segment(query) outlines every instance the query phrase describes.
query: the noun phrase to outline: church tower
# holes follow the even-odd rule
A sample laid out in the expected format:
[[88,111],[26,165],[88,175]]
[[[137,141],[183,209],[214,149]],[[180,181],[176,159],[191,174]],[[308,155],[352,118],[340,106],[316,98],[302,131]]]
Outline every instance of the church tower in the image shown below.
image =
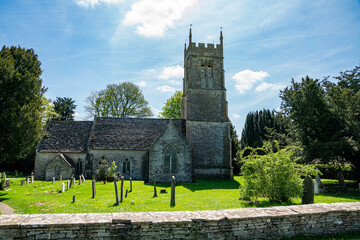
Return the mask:
[[184,56],[183,102],[182,114],[182,118],[186,120],[187,140],[193,151],[192,155],[193,163],[193,173],[194,177],[205,178],[232,178],[231,155],[230,123],[228,115],[224,77],[223,58],[223,39],[222,32],[220,32],[220,44],[210,44],[198,43],[198,46],[192,42],[192,33],[190,28],[189,39],[189,47],[185,43]]

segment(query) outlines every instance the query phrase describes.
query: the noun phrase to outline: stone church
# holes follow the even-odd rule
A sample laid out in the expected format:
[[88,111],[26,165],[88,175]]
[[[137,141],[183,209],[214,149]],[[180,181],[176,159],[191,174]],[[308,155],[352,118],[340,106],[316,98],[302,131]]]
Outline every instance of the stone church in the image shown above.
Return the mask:
[[190,28],[189,39],[189,47],[185,43],[184,57],[183,100],[182,119],[124,118],[98,117],[91,121],[50,121],[46,126],[46,134],[37,147],[34,173],[37,180],[52,180],[53,177],[67,179],[74,175],[84,174],[88,178],[95,174],[100,160],[105,159],[109,165],[115,160],[117,167],[116,171],[126,178],[139,179],[151,182],[153,174],[159,182],[169,182],[172,176],[176,177],[177,182],[192,182],[194,178],[232,178],[230,126],[228,114],[223,64],[223,39],[222,32],[220,32],[220,44],[208,44],[192,42],[192,34]]

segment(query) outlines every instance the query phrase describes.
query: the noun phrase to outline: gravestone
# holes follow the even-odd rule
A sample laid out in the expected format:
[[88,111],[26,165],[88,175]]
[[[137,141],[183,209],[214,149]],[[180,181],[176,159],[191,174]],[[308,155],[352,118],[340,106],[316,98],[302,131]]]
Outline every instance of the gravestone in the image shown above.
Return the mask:
[[21,181],[21,186],[24,186],[25,180],[23,178]]
[[132,192],[132,178],[130,178],[130,191],[128,192]]
[[119,205],[119,195],[118,194],[117,181],[115,177],[114,181],[115,193],[116,201],[116,205]]
[[31,183],[35,182],[34,181],[34,175],[31,175]]
[[95,175],[93,175],[92,182],[92,198],[95,198],[96,196],[96,190],[95,179]]
[[156,184],[156,178],[154,174],[153,176],[154,190],[154,192],[153,197],[157,197]]
[[55,181],[55,177],[52,178],[52,182],[54,185]]
[[119,202],[123,202],[124,198],[124,178],[125,177],[121,176],[121,201]]
[[29,184],[29,179],[30,181],[29,177],[26,177],[27,185]]
[[82,182],[82,178],[80,174],[79,179],[79,184],[80,186]]
[[75,195],[73,195],[73,202],[71,203],[75,203]]
[[318,185],[319,188],[322,188],[322,185],[321,180],[318,172],[316,176],[316,181]]
[[338,172],[337,176],[339,185],[340,187],[345,188],[345,181],[344,176],[342,172]]
[[319,193],[320,195],[320,189],[317,181],[315,181],[313,182],[314,186],[314,194],[318,195]]
[[82,177],[84,182],[86,181],[84,176],[85,175],[81,174]]
[[67,183],[67,190],[71,189],[70,188],[70,180],[68,178]]
[[302,199],[302,204],[309,204],[314,203],[314,186],[312,178],[310,176],[306,176],[303,182],[303,187],[304,191]]
[[134,201],[133,202],[132,200],[131,205],[134,205]]
[[175,206],[175,176],[172,176],[171,181],[171,199],[170,206]]
[[73,177],[72,182],[72,186],[75,186],[75,181],[76,181],[75,177]]
[[162,194],[167,193],[166,189],[160,189],[160,194]]
[[62,186],[61,192],[63,192],[61,193],[65,192],[65,183],[63,181]]
[[125,198],[127,198],[128,193],[128,189],[126,189]]
[[59,181],[62,181],[62,175],[59,176]]

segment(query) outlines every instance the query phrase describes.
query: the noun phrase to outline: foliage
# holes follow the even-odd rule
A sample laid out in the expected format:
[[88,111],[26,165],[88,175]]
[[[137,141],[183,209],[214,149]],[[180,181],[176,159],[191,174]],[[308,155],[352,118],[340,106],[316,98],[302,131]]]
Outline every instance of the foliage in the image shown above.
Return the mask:
[[43,113],[42,101],[43,95],[46,90],[42,85],[40,62],[33,49],[27,49],[19,47],[4,47],[0,50],[0,144],[0,163],[5,161],[9,163],[14,162],[16,159],[25,157],[29,152],[35,148],[35,144],[40,140],[42,129],[42,111]]
[[159,117],[167,119],[181,119],[181,114],[183,101],[182,97],[183,93],[180,91],[176,91],[173,96],[166,100],[165,104],[162,109],[164,111],[160,112]]
[[117,167],[116,163],[114,162],[116,161],[113,161],[110,167],[109,169],[108,167],[108,180],[113,180],[115,176],[115,171]]
[[305,156],[305,160],[310,161],[314,159],[318,159],[325,163],[330,161],[345,162],[350,162],[357,168],[357,179],[360,180],[360,107],[360,67],[355,67],[354,69],[340,74],[337,78],[337,83],[333,83],[327,78],[320,80],[307,77],[302,79],[301,83],[296,83],[293,79],[290,86],[281,91],[280,96],[282,100],[281,106],[285,113],[291,120],[290,122],[295,130],[296,136],[300,141],[304,150]]
[[239,174],[240,172],[241,164],[240,166],[240,161],[238,160],[239,156],[240,144],[235,127],[231,122],[230,125],[230,137],[232,141],[231,143],[232,157],[231,155],[232,160],[233,172],[235,174]]
[[59,116],[60,115],[56,112],[55,111],[53,103],[52,105],[52,100],[47,98],[44,95],[42,98],[42,119],[43,127],[49,119],[58,118]]
[[71,99],[73,98],[63,97],[57,97],[55,101],[54,102],[54,108],[55,112],[59,115],[59,119],[63,121],[72,121],[74,120],[75,108],[76,108],[75,101]]
[[119,117],[123,118],[128,117],[134,117],[138,118],[145,117],[149,117],[153,115],[147,101],[145,100],[142,92],[138,86],[130,82],[124,82],[120,84],[111,84],[107,85],[106,89],[102,90],[98,92],[93,92],[86,98],[87,105],[85,108],[90,115],[94,117]]
[[356,174],[354,165],[350,164],[330,163],[326,163],[328,164],[314,164],[314,165],[321,173],[321,178],[332,179],[337,179],[337,176],[338,172],[342,172],[344,175],[345,179],[356,179]]
[[[266,197],[271,202],[285,202],[291,199],[301,197],[303,189],[301,177],[310,174],[316,174],[315,167],[303,165],[296,163],[297,158],[295,156],[300,149],[300,148],[293,146],[288,147],[284,149],[279,149],[279,145],[275,142],[272,146],[270,142],[264,142],[263,147],[261,148],[254,148],[248,147],[251,153],[247,156],[242,158],[243,164],[241,171],[244,177],[244,182],[241,188],[241,197],[245,199],[257,199],[261,196]],[[244,153],[247,148],[246,148],[241,152]]]
[[97,180],[99,181],[103,181],[107,180],[107,178],[109,175],[109,171],[108,164],[106,159],[102,159],[99,161],[99,165],[97,171]]
[[4,190],[4,185],[6,181],[6,173],[5,172],[1,173],[0,171],[0,190]]

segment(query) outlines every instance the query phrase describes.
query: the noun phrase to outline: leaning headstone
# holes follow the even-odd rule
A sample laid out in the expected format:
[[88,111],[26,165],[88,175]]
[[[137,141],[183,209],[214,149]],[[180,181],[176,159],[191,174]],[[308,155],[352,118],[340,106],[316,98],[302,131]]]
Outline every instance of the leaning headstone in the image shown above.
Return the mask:
[[61,192],[63,192],[61,193],[65,192],[65,183],[63,181],[62,186]]
[[26,177],[27,185],[29,184],[29,179],[30,181],[29,177]]
[[316,181],[318,185],[319,188],[322,188],[322,185],[321,180],[318,172],[316,176]]
[[304,191],[302,199],[302,204],[309,204],[314,203],[314,186],[312,178],[310,176],[306,176],[303,182],[303,187]]
[[92,198],[95,198],[96,196],[96,190],[95,179],[95,175],[93,175],[92,182]]
[[130,191],[128,192],[132,192],[132,178],[130,178]]
[[156,183],[156,178],[154,174],[153,178],[154,188],[154,192],[153,197],[157,197]]
[[82,177],[84,182],[85,182],[85,178],[83,174],[81,174]]
[[55,177],[52,178],[52,182],[54,185],[55,181]]
[[82,178],[80,174],[79,179],[79,184],[80,186],[82,182]]
[[127,198],[128,193],[128,189],[126,189],[125,198]]
[[70,188],[70,180],[68,178],[67,183],[67,190],[71,189]]
[[119,202],[123,202],[124,198],[124,178],[122,175],[121,180],[121,201]]
[[117,181],[115,177],[114,181],[115,193],[116,201],[116,205],[119,205],[119,195],[118,194]]
[[62,181],[62,175],[60,175],[59,180]]
[[21,181],[21,186],[25,186],[24,185],[25,182],[23,178]]
[[171,181],[171,201],[170,206],[175,206],[175,176],[172,176]]
[[338,172],[337,176],[339,185],[340,187],[345,188],[345,181],[344,176],[342,172]]
[[314,186],[314,194],[318,195],[319,193],[320,195],[320,189],[317,181],[315,181],[313,182]]

